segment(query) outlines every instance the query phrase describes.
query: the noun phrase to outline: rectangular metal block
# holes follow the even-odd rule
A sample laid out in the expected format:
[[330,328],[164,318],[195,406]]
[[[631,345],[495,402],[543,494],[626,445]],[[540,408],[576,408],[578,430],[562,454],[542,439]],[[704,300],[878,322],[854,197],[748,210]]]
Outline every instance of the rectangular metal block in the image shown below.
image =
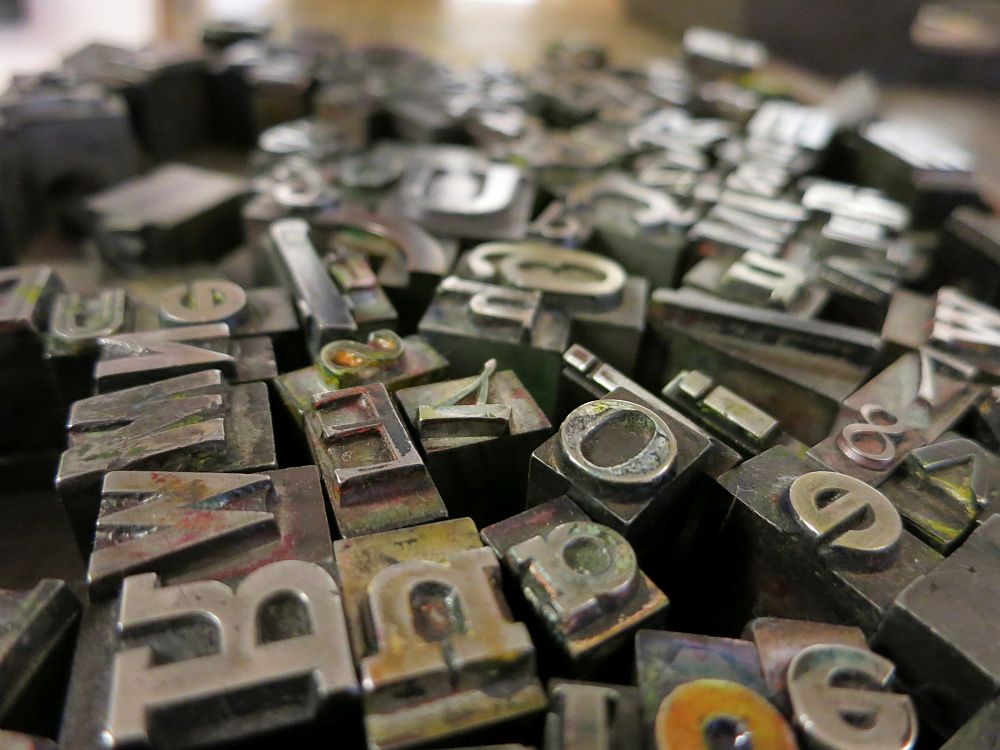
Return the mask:
[[1000,697],[996,697],[988,704],[984,706],[949,739],[945,744],[941,746],[941,750],[983,750],[1000,745]]
[[559,433],[542,444],[533,454],[529,468],[527,505],[531,507],[566,494],[597,522],[608,526],[625,537],[642,559],[663,539],[663,530],[687,515],[693,499],[687,492],[691,482],[701,471],[710,454],[711,443],[703,433],[676,419],[623,388],[617,388],[601,398],[578,407],[562,423]]
[[49,323],[52,300],[63,290],[62,280],[50,267],[42,265],[28,265],[0,269],[0,361],[4,362],[0,376],[0,414],[6,427],[0,434],[0,454],[59,447],[62,442],[65,402],[58,390],[54,370],[44,356],[44,333]]
[[112,265],[126,268],[167,266],[217,258],[238,244],[240,231],[239,207],[245,195],[246,187],[243,181],[227,174],[178,163],[171,163],[159,167],[151,173],[125,181],[88,198],[85,206],[93,222],[95,240],[103,258]]
[[93,84],[79,84],[66,75],[14,76],[10,87],[0,97],[0,113],[24,154],[28,181],[38,197],[60,186],[75,193],[107,187],[135,174],[140,168],[139,153],[130,123],[126,103],[120,95]]
[[546,720],[544,744],[545,750],[632,750],[642,747],[639,693],[637,688],[630,686],[561,680],[554,680],[549,683],[550,707]]
[[288,218],[272,224],[269,231],[270,250],[278,275],[291,294],[297,310],[308,350],[313,356],[317,356],[324,345],[332,341],[355,336],[359,327],[352,314],[347,298],[334,282],[316,250],[308,223],[303,219]]
[[[860,627],[867,635],[873,633],[899,593],[910,583],[939,564],[942,557],[907,532],[894,506],[877,490],[852,477],[828,471],[816,461],[796,455],[784,446],[775,446],[722,476],[719,481],[737,500],[727,518],[726,540],[731,557],[726,567],[735,609],[746,605],[754,616],[795,617]],[[837,498],[819,508],[821,498],[833,492]],[[871,519],[864,529],[854,529],[860,518]]]
[[993,517],[973,532],[966,541],[938,566],[915,580],[900,593],[889,608],[874,640],[874,646],[894,660],[902,681],[914,690],[924,718],[937,730],[946,735],[956,730],[1000,691],[1000,655],[997,651],[997,603],[1000,599],[1000,576],[997,571],[1000,560],[1000,519]]
[[488,360],[479,376],[402,388],[396,392],[396,400],[421,448],[428,469],[451,515],[469,516],[481,527],[509,516],[523,507],[527,478],[526,470],[531,454],[551,433],[551,423],[512,370],[495,371],[495,361]]
[[341,595],[331,573],[315,563],[290,559],[261,565],[227,581],[201,580],[162,586],[154,572],[126,577],[118,599],[91,603],[85,611],[60,738],[60,747],[94,750],[100,747],[135,747],[194,748],[211,744],[265,742],[308,746],[335,732],[347,744],[360,741],[358,722],[358,684],[351,657]]
[[861,182],[882,189],[886,194],[911,208],[915,227],[935,227],[944,221],[954,208],[964,205],[980,206],[982,201],[974,177],[974,158],[972,154],[921,125],[893,120],[877,120],[862,127],[849,145],[856,156],[856,168]]
[[56,482],[82,550],[89,555],[99,503],[100,488],[106,473],[114,470],[211,471],[263,472],[277,467],[266,385],[259,383],[234,386],[226,384],[219,370],[207,370],[78,401],[71,407],[67,423],[69,447],[61,456]]
[[368,746],[374,750],[384,748],[431,747],[446,740],[454,745],[470,734],[488,732],[492,740],[517,740],[510,725],[537,717],[545,708],[546,696],[533,668],[535,652],[524,626],[511,620],[500,586],[500,566],[491,549],[483,546],[471,519],[457,519],[334,542],[334,552],[343,589],[353,649],[362,677]]
[[810,456],[836,471],[853,476],[875,486],[881,484],[906,457],[913,450],[934,441],[959,421],[983,395],[983,389],[971,382],[976,374],[976,370],[965,362],[927,347],[923,347],[916,352],[905,353],[844,400],[842,409],[831,435],[810,449]]
[[5,728],[52,736],[58,726],[81,608],[79,602],[65,581],[54,579],[42,579],[29,591],[0,590],[0,682],[4,686],[0,699],[0,720]]
[[325,393],[313,399],[313,409],[305,415],[305,428],[310,447],[322,474],[338,531],[342,537],[348,538],[447,518],[447,510],[384,385],[378,382]]
[[279,375],[274,381],[277,392],[299,426],[303,426],[305,414],[312,410],[314,400],[325,392],[372,383],[382,383],[390,393],[433,381],[444,375],[449,363],[419,336],[400,337],[389,329],[373,332],[365,344],[354,341],[335,341],[324,346],[315,362],[312,366]]
[[564,313],[543,307],[541,293],[525,291],[448,276],[442,280],[417,330],[449,361],[451,375],[461,377],[477,374],[486,358],[495,358],[499,369],[512,369],[550,419],[554,413],[561,355],[570,341],[570,321]]
[[929,275],[935,282],[956,288],[973,298],[994,306],[1000,302],[1000,283],[997,278],[1000,267],[1000,219],[997,215],[969,207],[960,207],[953,211],[943,226],[935,257],[936,262]]
[[229,474],[205,472],[113,471],[105,476],[93,550],[89,562],[87,578],[91,600],[115,597],[124,578],[138,573],[155,572],[164,585],[200,580],[229,580],[238,578],[263,565],[287,558],[328,565],[332,563],[332,547],[319,473],[313,465],[256,474]]
[[228,381],[237,384],[271,379],[278,375],[272,340],[264,336],[233,338],[228,323],[211,323],[202,325],[189,325],[146,331],[124,333],[99,338],[100,354],[94,366],[94,379],[97,392],[104,393],[151,383],[186,373],[214,370],[224,373]]
[[157,160],[179,157],[185,152],[204,144],[207,133],[207,85],[205,60],[201,55],[161,46],[134,50],[103,43],[91,43],[65,57],[62,64],[80,80],[98,84],[123,96],[128,104],[133,126],[144,148]]
[[533,612],[536,624],[546,641],[559,652],[557,673],[578,676],[609,675],[623,660],[627,662],[635,631],[640,627],[649,627],[664,621],[668,604],[667,598],[641,570],[634,551],[622,536],[606,526],[593,522],[567,498],[557,498],[482,529],[481,536],[503,562]]
[[787,314],[724,302],[681,290],[654,289],[648,313],[650,325],[668,351],[665,364],[653,366],[665,381],[683,369],[703,371],[774,416],[791,436],[810,444],[815,444],[827,436],[842,402],[863,382],[882,354],[882,342],[871,333],[850,327],[798,318]]
[[686,231],[699,216],[700,211],[674,196],[617,172],[607,172],[598,178],[578,184],[566,196],[566,214],[573,219],[594,227],[597,240],[606,248],[609,255],[631,273],[644,276],[652,286],[672,286],[676,283],[688,244]]

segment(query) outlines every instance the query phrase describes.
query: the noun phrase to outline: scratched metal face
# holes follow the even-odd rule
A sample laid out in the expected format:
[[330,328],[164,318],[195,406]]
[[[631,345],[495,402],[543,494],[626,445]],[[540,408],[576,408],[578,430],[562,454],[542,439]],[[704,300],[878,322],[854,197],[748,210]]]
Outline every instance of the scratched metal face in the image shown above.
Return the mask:
[[635,629],[662,621],[669,601],[640,569],[634,552],[624,537],[607,527],[592,522],[569,500],[562,498],[533,508],[481,530],[482,537],[502,559],[506,568],[519,583],[521,594],[533,610],[543,633],[561,651],[571,673],[578,675],[598,673],[611,660],[627,655]]
[[225,474],[206,472],[110,471],[105,477],[93,551],[89,561],[87,580],[91,599],[114,596],[123,578],[140,572],[156,572],[164,585],[202,579],[234,580],[264,564],[288,558],[326,564],[333,559],[319,474],[314,466],[276,470],[265,474]]
[[[798,456],[785,447],[777,445],[722,476],[719,481],[736,499],[726,524],[726,533],[743,547],[739,557],[730,564],[732,592],[740,600],[749,600],[751,615],[805,618],[825,622],[857,625],[870,636],[895,598],[907,585],[939,563],[942,557],[904,530],[896,508],[877,490],[855,478],[827,471],[816,461]],[[833,503],[823,499],[834,494]]]
[[371,383],[383,383],[390,392],[432,381],[444,374],[448,362],[419,336],[400,337],[391,330],[376,330],[369,335],[366,343],[345,340],[331,342],[322,349],[314,365],[280,375],[273,382],[284,403],[298,423],[302,424],[305,413],[311,410],[315,398],[325,392]]
[[335,557],[344,589],[344,597],[354,654],[362,675],[366,729],[370,748],[400,748],[433,745],[435,740],[457,742],[468,733],[488,729],[492,736],[502,737],[507,723],[539,714],[545,707],[545,695],[534,669],[534,649],[525,627],[512,621],[500,588],[500,565],[492,551],[480,542],[474,525],[467,519],[457,519],[335,542]]
[[340,536],[347,538],[447,518],[447,510],[384,385],[375,383],[320,394],[313,402],[313,409],[305,416],[305,430],[313,454],[321,471]]
[[256,471],[277,468],[266,386],[260,383],[232,386],[225,383],[219,370],[208,370],[81,400],[72,406],[67,421],[69,446],[61,457],[56,482],[83,550],[89,552],[102,481],[106,472],[129,469],[141,470]]

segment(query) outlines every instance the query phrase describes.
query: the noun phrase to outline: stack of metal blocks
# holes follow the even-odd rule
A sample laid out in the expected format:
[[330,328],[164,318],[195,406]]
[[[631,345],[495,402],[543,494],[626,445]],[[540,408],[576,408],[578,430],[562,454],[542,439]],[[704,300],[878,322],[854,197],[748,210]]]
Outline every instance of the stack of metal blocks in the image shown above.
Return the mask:
[[[86,568],[85,581],[42,579],[31,590],[0,591],[0,747],[123,748],[284,747],[596,750],[1000,748],[1000,311],[1000,226],[975,189],[973,156],[914,125],[879,119],[876,89],[855,79],[822,103],[797,103],[758,74],[768,55],[759,43],[700,28],[685,34],[682,57],[621,70],[599,48],[555,44],[533,70],[519,73],[495,64],[460,71],[399,47],[346,48],[333,34],[303,33],[278,44],[261,27],[210,27],[203,56],[89,45],[48,75],[19,78],[0,100],[0,237],[9,265],[0,272],[1,475],[9,509],[37,476],[60,500],[52,528],[71,528]],[[39,228],[59,220],[82,232],[103,286],[15,257]],[[243,176],[167,159],[211,143],[256,144]]]

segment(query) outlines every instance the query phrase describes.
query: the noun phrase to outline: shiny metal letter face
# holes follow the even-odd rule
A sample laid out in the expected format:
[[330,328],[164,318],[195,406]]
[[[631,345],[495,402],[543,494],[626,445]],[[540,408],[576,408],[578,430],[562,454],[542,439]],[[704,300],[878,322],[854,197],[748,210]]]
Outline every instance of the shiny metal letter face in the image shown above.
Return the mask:
[[599,619],[610,616],[616,618],[635,593],[641,575],[634,552],[621,534],[597,524],[581,521],[561,524],[543,536],[533,537],[510,548],[505,557],[522,577],[524,593],[551,627],[567,633],[571,638]]
[[745,456],[756,455],[780,440],[789,443],[792,439],[782,435],[779,423],[764,411],[724,386],[716,385],[712,378],[698,370],[683,370],[662,389],[663,396],[687,415],[741,451]]
[[631,750],[642,746],[638,692],[636,687],[556,680],[549,685],[551,707],[546,718],[544,750]]
[[322,473],[339,531],[344,538],[422,523],[447,517],[447,511],[427,470],[396,411],[384,385],[375,383],[322,394],[314,399],[313,410],[306,415],[305,424],[310,446]]
[[916,713],[909,696],[887,692],[895,670],[891,662],[867,650],[840,645],[814,645],[803,650],[791,660],[788,672],[788,689],[796,723],[800,728],[809,746],[826,750],[908,750],[915,745],[918,728]]
[[802,293],[807,280],[805,274],[794,264],[751,251],[744,254],[723,273],[720,284],[720,290],[723,296],[735,301],[788,310]]
[[994,308],[973,299],[950,287],[942,287],[937,294],[930,340],[934,343],[948,350],[996,360],[1000,355],[1000,313]]
[[[205,581],[159,587],[155,573],[132,576],[123,583],[118,623],[123,638],[143,636],[143,646],[125,648],[115,655],[104,737],[111,747],[139,744],[180,747],[246,739],[260,732],[310,722],[333,700],[357,696],[357,682],[352,666],[340,593],[329,573],[312,563],[287,559],[258,569],[241,582],[235,592],[221,582]],[[194,618],[207,624],[213,634],[175,629],[180,622]],[[212,711],[211,707],[238,699],[245,709],[236,713]],[[281,712],[272,704],[274,694],[281,694]],[[162,658],[153,659],[155,647]]]
[[[467,385],[454,391],[437,404],[420,404],[417,412],[416,427],[423,443],[432,441],[436,438],[495,437],[509,432],[512,409],[510,405],[488,403],[487,398],[491,379],[496,369],[496,359],[491,359],[486,362],[480,375]],[[475,392],[477,398],[473,404],[463,405],[458,403]]]
[[547,639],[555,645],[571,672],[578,675],[597,673],[606,666],[636,628],[642,625],[652,626],[665,616],[668,600],[641,571],[634,551],[625,538],[608,527],[592,522],[569,500],[561,498],[532,508],[482,530],[481,536],[501,557],[518,582],[522,594],[532,607]]
[[898,512],[882,493],[857,479],[833,472],[817,471],[801,475],[790,486],[788,492],[789,502],[797,520],[818,542],[833,554],[847,556],[859,556],[868,561],[885,557],[891,561],[897,552],[902,530],[902,523]]
[[78,401],[72,407],[68,418],[69,446],[61,458],[56,481],[79,539],[91,539],[101,480],[107,471],[130,469],[249,471],[276,468],[275,448],[265,384],[259,383],[228,387],[218,370],[208,370]]
[[728,591],[734,600],[746,603],[739,619],[762,615],[855,625],[871,636],[894,601],[907,585],[940,564],[942,557],[903,529],[898,512],[884,495],[856,478],[824,470],[824,465],[792,448],[778,444],[723,475],[717,481],[737,499],[726,519],[721,545],[733,544],[734,556],[726,564]]
[[401,748],[421,744],[502,722],[543,708],[544,696],[534,673],[534,649],[525,626],[510,620],[500,594],[500,570],[495,556],[487,547],[454,552],[440,562],[419,559],[387,565],[372,577],[367,588],[367,603],[372,625],[371,654],[360,660],[368,739],[371,748]]
[[285,219],[271,225],[270,236],[276,264],[295,301],[310,351],[314,356],[318,354],[323,345],[333,340],[350,337],[358,328],[345,298],[331,279],[310,239],[309,223],[301,219]]
[[798,746],[792,729],[779,712],[765,699],[749,688],[737,683],[724,680],[703,678],[691,681],[676,687],[660,704],[655,720],[655,750],[711,750],[724,747],[738,748],[742,747],[763,748],[770,750],[797,750]]
[[94,368],[94,376],[99,393],[143,384],[171,376],[199,370],[215,369],[223,371],[232,382],[240,382],[271,378],[277,374],[272,345],[266,337],[232,338],[230,327],[224,322],[121,334],[99,339],[101,354]]
[[199,342],[212,342],[230,337],[230,329],[225,323],[118,335],[100,340],[102,355],[95,368],[95,379],[101,392],[159,379],[166,373],[177,374],[200,369],[219,369],[231,377],[236,375],[236,362],[230,354],[199,346]]
[[480,373],[484,360],[496,358],[498,369],[513,369],[548,416],[552,416],[555,404],[560,357],[570,340],[570,319],[562,312],[542,306],[542,292],[516,289],[449,276],[440,283],[431,304],[419,325],[419,333],[447,358],[455,376],[470,376]]
[[624,388],[617,388],[601,399],[580,405],[564,420],[559,433],[541,445],[533,454],[529,468],[528,506],[533,506],[564,494],[576,502],[595,520],[623,534],[643,560],[663,538],[663,529],[670,526],[672,515],[686,513],[689,500],[683,490],[710,457],[712,445],[709,438],[677,415],[661,411]]
[[626,279],[625,272],[619,264],[593,253],[565,248],[545,243],[522,242],[518,243],[487,243],[478,246],[463,259],[472,275],[478,280],[487,282],[496,280],[519,289],[541,292],[545,300],[552,304],[586,309],[591,308],[599,309],[619,303]]
[[243,288],[232,282],[221,279],[199,279],[192,282],[171,287],[164,291],[161,297],[160,314],[161,320],[168,325],[201,325],[215,323],[237,324],[247,309],[247,295]]
[[511,164],[484,164],[481,169],[451,170],[441,165],[429,164],[419,166],[405,177],[401,190],[410,218],[421,219],[427,214],[456,214],[466,217],[474,217],[495,214],[507,209],[513,201],[521,178],[521,171]]
[[[677,456],[677,445],[675,437],[663,419],[649,409],[638,404],[608,399],[604,399],[580,406],[568,416],[560,428],[560,444],[569,461],[588,481],[605,482],[626,487],[659,484],[671,476]],[[618,436],[616,441],[601,441],[600,436],[611,431]],[[630,438],[635,444],[628,445]]]

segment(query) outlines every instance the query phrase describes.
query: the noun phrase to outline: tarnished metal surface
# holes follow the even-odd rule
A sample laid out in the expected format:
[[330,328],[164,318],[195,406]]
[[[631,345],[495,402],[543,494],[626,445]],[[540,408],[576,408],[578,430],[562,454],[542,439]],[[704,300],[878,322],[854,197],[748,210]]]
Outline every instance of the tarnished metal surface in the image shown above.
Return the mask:
[[311,411],[305,415],[305,430],[315,459],[321,471],[339,534],[346,538],[446,518],[447,510],[416,448],[400,418],[384,385],[375,383],[320,394],[314,398]]
[[379,330],[371,333],[365,343],[348,340],[330,342],[321,349],[315,365],[285,373],[275,379],[275,388],[297,422],[301,424],[306,413],[312,409],[315,398],[328,391],[371,383],[382,383],[391,392],[434,380],[443,374],[449,363],[419,336],[402,338],[390,330]]
[[335,556],[342,581],[355,656],[361,672],[369,748],[399,748],[429,745],[446,738],[454,741],[468,733],[520,719],[543,710],[547,700],[534,671],[534,649],[525,627],[511,620],[500,589],[500,565],[490,548],[482,546],[473,524],[466,518],[335,542]]
[[258,471],[276,468],[275,448],[265,385],[258,383],[235,386],[226,385],[219,370],[206,370],[78,401],[71,409],[68,420],[69,446],[60,459],[56,482],[83,550],[89,554],[101,485],[106,472],[129,469],[236,471]]
[[533,610],[541,631],[560,652],[566,670],[575,675],[598,674],[607,669],[610,660],[628,652],[629,640],[637,628],[662,622],[669,601],[640,569],[634,551],[621,535],[609,528],[592,522],[569,500],[561,498],[531,509],[483,529],[481,535],[503,561],[519,586],[521,594]]
[[468,515],[481,527],[500,520],[523,508],[527,479],[524,469],[533,451],[551,434],[552,425],[532,396],[512,370],[495,371],[496,360],[489,360],[478,376],[400,389],[394,396],[418,442],[431,475],[452,515]]

